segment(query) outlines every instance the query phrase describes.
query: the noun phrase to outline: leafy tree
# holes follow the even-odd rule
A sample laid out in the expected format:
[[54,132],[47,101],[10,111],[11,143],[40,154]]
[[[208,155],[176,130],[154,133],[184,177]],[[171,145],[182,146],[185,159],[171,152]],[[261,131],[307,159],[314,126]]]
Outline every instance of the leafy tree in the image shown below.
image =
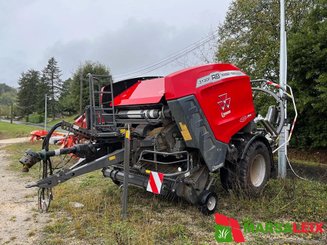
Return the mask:
[[70,115],[74,113],[76,113],[75,105],[76,101],[74,101],[74,99],[72,95],[73,84],[73,80],[70,78],[66,80],[65,80],[63,84],[62,92],[59,99],[60,110],[69,114]]
[[4,83],[0,83],[0,115],[7,115],[7,116],[9,115],[8,111],[9,113],[8,107],[14,105],[14,104],[16,101],[17,94],[17,90],[16,89],[9,86]]
[[16,98],[17,94],[17,90],[16,89],[9,86],[3,83],[1,83],[0,86],[0,105],[8,106],[14,103],[15,103]]
[[298,126],[295,133],[297,144],[302,146],[309,145],[313,147],[327,147],[327,126],[326,122],[327,114],[327,28],[327,0],[317,0],[312,10],[308,16],[304,21],[302,28],[291,34],[289,38],[289,74],[290,82],[293,86],[297,98],[300,115]]
[[[234,64],[254,78],[260,78],[264,77],[277,81],[279,69],[279,18],[280,14],[279,1],[273,0],[234,0],[231,4],[227,13],[224,23],[218,27],[218,42],[217,61],[222,62],[229,62]],[[309,10],[313,0],[289,0],[286,1],[287,29],[293,28],[293,30],[298,29],[301,25],[303,18]]]
[[0,86],[0,115],[3,116],[8,116],[12,113],[9,112],[14,108],[14,113],[16,113],[15,103],[17,98],[17,91],[16,89],[9,86],[4,83],[1,83]]
[[15,93],[17,92],[15,88],[11,87],[4,83],[0,83],[0,96],[5,93],[9,92],[13,92]]
[[50,96],[49,91],[51,91],[49,86],[44,81],[42,77],[40,77],[40,81],[37,88],[35,88],[34,95],[35,95],[35,99],[36,107],[35,112],[37,112],[39,114],[43,114],[44,112],[45,98],[45,94],[47,94],[47,96]]
[[53,116],[53,120],[55,118],[57,101],[60,95],[62,88],[62,80],[60,79],[61,75],[61,72],[58,66],[57,62],[54,57],[51,57],[48,61],[48,62],[47,66],[43,69],[42,74],[41,85],[39,89],[41,93],[45,90],[49,89],[48,96],[50,97],[49,106],[51,110]]
[[17,92],[6,92],[0,95],[0,105],[7,105],[7,106],[12,104],[15,103],[15,99],[16,99]]
[[[81,79],[83,80],[82,91],[82,108],[83,110],[87,104],[88,106],[89,102],[89,86],[87,76],[90,72],[90,74],[103,75],[110,75],[110,71],[109,70],[105,65],[88,61],[77,69],[73,75],[72,80],[71,89],[71,93],[67,96],[70,96],[72,100],[72,103],[74,111],[78,112],[79,111],[80,99],[80,85]],[[108,80],[101,80],[99,86],[102,86],[108,83]]]
[[[305,0],[301,1],[290,0],[286,2],[286,14],[288,37],[288,82],[293,86],[300,114],[298,123],[296,127],[295,136],[297,140],[296,146],[327,147],[327,126],[324,119],[327,115],[326,111],[327,97],[327,76],[326,72],[327,66],[327,58],[326,43],[327,37],[326,18],[326,0]],[[254,78],[259,78],[263,77],[274,80],[278,80],[279,66],[279,1],[269,0],[235,0],[230,7],[224,23],[219,28],[219,39],[217,55],[217,61],[229,62],[233,63]]]
[[25,116],[37,110],[37,99],[36,101],[37,95],[35,93],[40,83],[40,73],[35,70],[31,69],[26,72],[22,73],[18,83],[19,85],[19,90],[17,95],[18,103],[18,108],[19,108],[22,115]]

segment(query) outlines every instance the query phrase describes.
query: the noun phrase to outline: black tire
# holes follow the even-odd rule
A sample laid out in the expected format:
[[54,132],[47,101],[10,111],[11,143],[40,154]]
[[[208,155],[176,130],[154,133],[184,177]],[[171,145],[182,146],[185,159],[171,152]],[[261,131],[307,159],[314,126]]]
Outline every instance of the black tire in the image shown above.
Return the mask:
[[199,210],[205,215],[210,215],[214,213],[217,207],[218,202],[218,198],[216,193],[208,190],[204,190],[199,197]]
[[234,186],[233,186],[237,180],[236,178],[235,169],[230,163],[226,162],[224,168],[223,166],[220,170],[220,179],[222,187],[228,192],[230,190],[234,189]]
[[[41,213],[48,212],[51,202],[53,199],[52,188],[39,188],[38,193],[38,208]],[[46,160],[43,160],[42,165],[42,179],[44,179],[52,175],[53,173],[52,164],[50,160],[50,159]]]
[[246,152],[243,160],[241,160],[238,166],[238,176],[240,187],[244,193],[248,196],[252,197],[256,197],[260,195],[265,187],[270,176],[271,168],[272,165],[270,156],[269,151],[266,145],[261,141],[254,141],[249,147]]

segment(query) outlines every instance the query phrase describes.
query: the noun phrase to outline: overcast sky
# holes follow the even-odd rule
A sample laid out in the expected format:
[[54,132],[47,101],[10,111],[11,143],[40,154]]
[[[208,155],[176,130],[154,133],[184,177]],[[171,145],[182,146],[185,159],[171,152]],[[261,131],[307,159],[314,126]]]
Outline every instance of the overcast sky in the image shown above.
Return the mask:
[[[79,65],[88,60],[105,64],[115,77],[134,71],[140,67],[155,63],[205,37],[215,31],[219,23],[223,22],[227,10],[231,0],[167,0],[163,1],[155,0],[62,0],[0,0],[0,83],[6,83],[17,88],[17,82],[22,72],[31,69],[42,70],[51,56],[55,57],[62,72],[62,79],[69,78]],[[204,51],[210,46],[206,45],[200,52],[194,52],[150,74],[164,75],[186,66],[201,62],[203,51],[205,56],[211,56]],[[215,42],[211,42],[211,47]]]

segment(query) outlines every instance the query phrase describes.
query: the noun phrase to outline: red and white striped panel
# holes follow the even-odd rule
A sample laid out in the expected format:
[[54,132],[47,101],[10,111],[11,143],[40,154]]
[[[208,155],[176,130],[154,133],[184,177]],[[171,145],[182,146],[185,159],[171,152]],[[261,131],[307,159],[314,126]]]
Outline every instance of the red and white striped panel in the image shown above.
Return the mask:
[[160,194],[163,181],[164,175],[164,174],[156,172],[152,172],[151,170],[150,174],[149,181],[148,179],[147,191],[151,192],[155,194]]

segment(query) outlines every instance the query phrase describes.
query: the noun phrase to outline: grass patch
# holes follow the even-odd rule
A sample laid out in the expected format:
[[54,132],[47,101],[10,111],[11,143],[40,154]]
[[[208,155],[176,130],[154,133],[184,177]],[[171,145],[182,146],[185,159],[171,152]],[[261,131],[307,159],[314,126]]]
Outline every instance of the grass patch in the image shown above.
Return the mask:
[[16,222],[17,218],[16,216],[12,216],[10,219],[10,221],[15,222]]
[[[56,213],[64,211],[67,213],[69,218],[61,219],[58,223],[67,225],[65,234],[60,231],[61,237],[67,234],[67,239],[72,235],[78,239],[85,241],[92,244],[147,244],[160,243],[185,244],[198,239],[187,227],[185,221],[181,223],[179,222],[185,215],[180,210],[188,207],[192,210],[188,215],[196,216],[213,221],[211,217],[202,217],[195,208],[185,203],[172,203],[167,200],[152,195],[135,188],[130,188],[129,193],[129,219],[126,221],[122,221],[120,216],[121,212],[121,204],[120,202],[121,190],[109,180],[103,178],[101,172],[95,172],[63,184],[54,190],[55,199],[51,210]],[[49,240],[60,233],[53,232],[54,223],[47,230]],[[83,208],[74,208],[69,202],[79,202],[85,205]],[[212,224],[209,229],[214,229]],[[207,238],[208,243],[211,240]]]
[[[50,212],[59,213],[64,211],[66,218],[59,220],[46,229],[46,236],[45,241],[49,241],[56,236],[67,239],[72,236],[91,244],[211,244],[214,240],[214,218],[204,216],[193,206],[182,201],[172,202],[161,197],[155,196],[142,190],[133,187],[129,188],[128,221],[122,221],[120,216],[121,208],[121,190],[108,179],[103,178],[101,172],[95,172],[63,184],[54,189],[55,198]],[[257,222],[299,222],[306,221],[327,222],[327,185],[317,182],[309,182],[298,180],[288,179],[283,181],[277,180],[271,180],[262,196],[256,199],[243,198],[233,194],[225,193],[218,185],[219,201],[218,212],[236,218],[242,223],[249,220]],[[255,241],[260,238],[255,234],[246,234],[246,239]],[[84,204],[84,208],[74,208],[69,202],[79,202]],[[289,234],[287,238],[308,239],[303,235]],[[318,234],[315,239],[322,239]]]
[[5,122],[0,122],[0,139],[4,139],[21,137],[25,137],[29,136],[30,132],[37,129],[36,127],[27,125],[19,124],[12,124]]
[[[128,218],[125,222],[121,218],[121,190],[108,179],[102,177],[101,171],[96,171],[64,183],[54,188],[54,198],[50,211],[54,221],[45,226],[42,244],[65,244],[82,242],[87,244],[215,244],[214,231],[214,217],[203,216],[194,206],[182,201],[172,201],[149,193],[143,190],[133,187],[129,188]],[[216,187],[219,198],[218,208],[217,212],[238,219],[241,224],[246,221],[263,222],[322,222],[327,223],[327,184],[316,181],[304,181],[292,178],[284,180],[271,179],[262,196],[255,199],[250,199],[231,193],[225,193],[219,183]],[[307,243],[314,240],[318,243],[323,243],[327,237],[326,233],[314,235],[278,234],[267,235],[244,233],[246,240],[253,244],[279,243],[289,241],[293,243]],[[6,150],[10,153],[15,164],[12,170],[17,170],[17,160],[28,147],[39,151],[41,146],[40,142],[32,144],[28,143],[7,146]],[[32,177],[37,179],[38,169],[36,165],[31,171]],[[73,207],[72,202],[82,203],[84,207],[80,208]]]
[[[292,161],[292,166],[295,172],[301,177],[312,181],[313,180],[321,182],[327,184],[327,164],[319,164],[321,163],[303,161],[295,160],[297,161]],[[290,169],[288,169],[288,175],[290,176],[294,176]]]
[[10,162],[10,170],[17,172],[20,172],[20,175],[25,176],[31,177],[35,179],[39,177],[39,169],[38,164],[32,168],[30,170],[28,173],[23,173],[21,172],[22,166],[23,165],[19,163],[19,159],[23,156],[26,150],[31,149],[34,151],[39,151],[41,148],[42,141],[37,141],[33,142],[28,142],[13,144],[8,145],[3,148],[8,154],[7,158]]
[[317,162],[313,161],[301,160],[294,160],[291,162],[296,164],[303,165],[314,166],[318,166],[324,168],[326,168],[327,170],[327,165],[326,163],[324,164]]
[[[11,124],[7,122],[1,122],[0,120],[0,139],[16,138],[21,137],[25,137],[29,136],[31,131],[37,130],[39,129],[43,129],[42,125],[39,128],[31,125],[19,124]],[[77,115],[73,115],[73,116],[66,117],[59,119],[53,120],[49,122],[48,121],[47,127],[48,129],[59,122],[63,121],[64,120],[68,122],[73,123],[76,116]]]
[[28,233],[28,237],[31,237],[36,235],[35,231],[29,231]]
[[[36,165],[31,168],[30,169],[28,173],[22,173],[21,170],[23,166],[22,165],[19,161],[20,159],[28,149],[30,149],[35,152],[41,151],[43,141],[37,141],[33,142],[27,142],[7,145],[3,148],[8,154],[7,159],[11,162],[10,166],[10,170],[17,172],[21,172],[20,174],[23,176],[27,176],[36,179],[40,177],[40,166],[41,162],[36,164]],[[66,158],[64,158],[58,157],[53,159],[52,164],[53,162],[53,166],[57,166],[57,165],[62,159],[66,159],[67,160],[71,158],[68,154]],[[57,146],[51,145],[49,150],[53,149],[57,149],[61,146]],[[72,163],[78,159],[72,159],[71,162]]]
[[69,116],[53,120],[52,120],[47,123],[47,127],[51,127],[60,122],[64,120],[64,121],[68,122],[73,123],[75,118],[78,116],[76,115],[71,115],[73,116]]

